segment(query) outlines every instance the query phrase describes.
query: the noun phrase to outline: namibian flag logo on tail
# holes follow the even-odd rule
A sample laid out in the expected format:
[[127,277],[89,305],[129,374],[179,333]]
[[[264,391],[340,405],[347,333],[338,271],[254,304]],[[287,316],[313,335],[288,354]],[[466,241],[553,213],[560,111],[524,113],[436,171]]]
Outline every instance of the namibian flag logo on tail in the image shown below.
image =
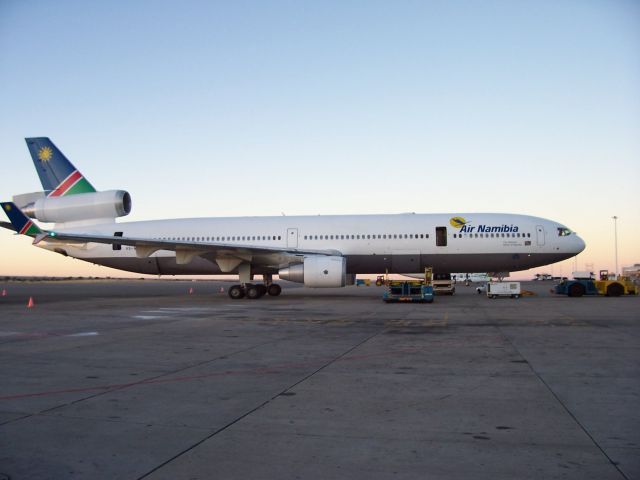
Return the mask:
[[80,193],[84,193],[95,192],[95,190],[87,180],[82,175],[79,171],[75,170],[66,179],[62,181],[56,189],[49,193],[49,196],[53,197],[69,195]]
[[12,202],[0,203],[0,205],[8,217],[17,233],[22,235],[35,236],[43,232],[31,219],[30,219]]
[[38,137],[25,139],[44,190],[48,193],[48,196],[63,196],[81,193],[88,193],[97,191],[90,183],[73,165],[53,143],[48,137]]

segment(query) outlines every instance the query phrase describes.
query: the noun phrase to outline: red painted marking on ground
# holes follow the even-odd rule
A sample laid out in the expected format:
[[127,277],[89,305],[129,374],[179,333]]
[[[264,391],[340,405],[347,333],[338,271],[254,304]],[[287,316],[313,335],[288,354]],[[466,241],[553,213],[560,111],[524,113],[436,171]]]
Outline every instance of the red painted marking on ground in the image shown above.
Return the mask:
[[[127,383],[105,385],[89,387],[79,387],[37,392],[0,396],[0,400],[10,400],[34,397],[39,397],[62,394],[107,390],[117,390],[137,386],[162,384],[182,382],[237,375],[258,375],[278,373],[281,371],[300,368],[319,367],[332,359],[327,358],[308,362],[285,364],[268,367],[261,367],[253,369],[233,370],[198,375],[153,379]],[[404,349],[384,353],[352,356],[339,359],[338,361],[353,361],[411,353],[415,353],[419,349]]]

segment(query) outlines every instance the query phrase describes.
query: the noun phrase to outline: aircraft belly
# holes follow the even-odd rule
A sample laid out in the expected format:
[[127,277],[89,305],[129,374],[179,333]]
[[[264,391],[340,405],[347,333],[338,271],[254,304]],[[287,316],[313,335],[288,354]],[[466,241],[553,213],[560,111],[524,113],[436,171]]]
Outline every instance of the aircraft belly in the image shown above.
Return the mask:
[[506,253],[494,254],[419,254],[419,262],[416,261],[418,257],[414,254],[396,255],[381,255],[363,256],[353,255],[347,256],[347,273],[377,274],[387,272],[392,273],[418,273],[431,266],[436,272],[451,273],[463,271],[475,272],[492,271],[519,271],[560,261],[569,258],[571,254],[554,253],[522,254]]
[[[436,272],[454,272],[467,271],[471,272],[494,271],[519,271],[560,261],[570,257],[570,254],[562,253],[518,254],[429,254],[417,255],[412,253],[404,255],[347,255],[347,272],[357,274],[400,273],[418,273],[431,266]],[[165,257],[153,256],[148,258],[122,257],[81,258],[85,261],[118,269],[137,273],[171,275],[210,275],[223,274],[216,263],[201,257],[196,257],[188,264],[177,264],[174,257]],[[277,272],[279,266],[253,263],[252,272],[257,274]],[[229,272],[226,274],[237,274],[237,268]]]
[[158,262],[156,257],[141,258],[133,257],[110,257],[88,258],[82,258],[81,260],[108,267],[120,270],[144,274],[151,274],[156,275],[160,274]]

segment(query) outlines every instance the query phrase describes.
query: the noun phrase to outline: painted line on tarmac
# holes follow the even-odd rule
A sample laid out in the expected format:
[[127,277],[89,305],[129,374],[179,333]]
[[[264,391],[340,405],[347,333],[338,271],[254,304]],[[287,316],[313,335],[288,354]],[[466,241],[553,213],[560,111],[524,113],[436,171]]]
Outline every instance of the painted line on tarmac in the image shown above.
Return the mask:
[[87,332],[78,332],[74,333],[64,332],[0,332],[0,338],[32,339],[50,338],[61,337],[79,337],[96,336],[100,333],[96,331],[89,331]]

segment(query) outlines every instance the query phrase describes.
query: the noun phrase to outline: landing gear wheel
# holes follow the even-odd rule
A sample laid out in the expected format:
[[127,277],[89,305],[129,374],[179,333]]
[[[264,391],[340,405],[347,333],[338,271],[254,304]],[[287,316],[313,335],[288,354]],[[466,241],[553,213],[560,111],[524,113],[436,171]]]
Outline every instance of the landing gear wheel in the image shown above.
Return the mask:
[[255,287],[258,289],[260,298],[261,297],[264,296],[267,292],[267,288],[264,284],[260,284]]
[[233,285],[233,286],[229,288],[228,293],[229,297],[234,300],[243,298],[245,295],[245,291],[242,287],[241,285]]
[[570,286],[568,290],[568,296],[571,297],[580,297],[584,295],[585,291],[585,289],[581,284],[575,283]]
[[624,294],[624,288],[621,284],[617,283],[611,283],[607,288],[606,292],[606,296],[612,297],[616,297],[620,296]]
[[267,287],[267,291],[268,295],[273,296],[279,296],[281,292],[281,287],[277,284],[272,284]]
[[255,285],[247,285],[246,290],[246,297],[249,299],[257,299],[261,297],[260,293],[259,286]]

